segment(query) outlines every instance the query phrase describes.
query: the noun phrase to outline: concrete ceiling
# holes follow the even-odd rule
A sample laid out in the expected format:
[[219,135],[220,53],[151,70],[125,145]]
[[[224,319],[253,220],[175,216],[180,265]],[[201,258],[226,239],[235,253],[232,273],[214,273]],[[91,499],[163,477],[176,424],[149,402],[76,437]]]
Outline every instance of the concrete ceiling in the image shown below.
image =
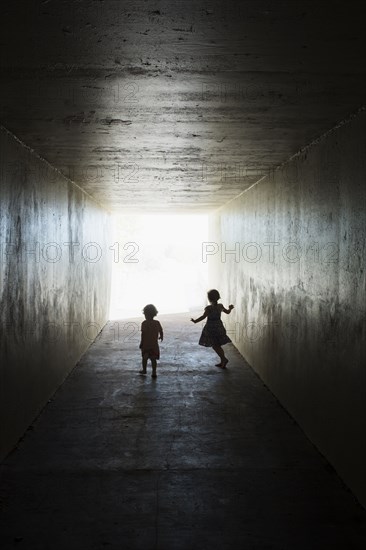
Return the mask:
[[1,123],[110,210],[160,211],[170,209],[190,212],[211,210],[231,199],[253,184],[270,169],[280,164],[365,103],[364,26],[361,1],[221,1],[67,0],[10,0],[1,9]]

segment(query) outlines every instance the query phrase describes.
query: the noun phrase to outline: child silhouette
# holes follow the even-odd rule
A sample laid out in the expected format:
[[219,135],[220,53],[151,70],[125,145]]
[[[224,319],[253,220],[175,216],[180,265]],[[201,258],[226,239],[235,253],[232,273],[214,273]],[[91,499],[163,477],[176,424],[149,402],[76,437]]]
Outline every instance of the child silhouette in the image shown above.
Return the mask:
[[222,304],[218,304],[218,300],[220,299],[220,294],[216,289],[212,289],[207,294],[210,305],[205,307],[203,315],[196,319],[197,320],[191,319],[192,323],[198,323],[207,317],[207,322],[203,329],[199,342],[199,345],[213,348],[220,358],[221,362],[215,366],[225,368],[228,361],[221,346],[232,341],[230,339],[227,335],[225,328],[221,320],[221,313],[222,311],[229,315],[234,306],[230,304],[227,310]]
[[157,361],[160,357],[160,352],[158,342],[158,337],[163,342],[163,330],[160,322],[153,318],[159,313],[153,304],[149,304],[144,307],[143,312],[145,316],[145,321],[142,322],[141,327],[141,338],[140,347],[142,355],[142,368],[139,372],[144,376],[147,372],[147,363],[149,358],[151,360],[152,370],[152,378],[156,378]]

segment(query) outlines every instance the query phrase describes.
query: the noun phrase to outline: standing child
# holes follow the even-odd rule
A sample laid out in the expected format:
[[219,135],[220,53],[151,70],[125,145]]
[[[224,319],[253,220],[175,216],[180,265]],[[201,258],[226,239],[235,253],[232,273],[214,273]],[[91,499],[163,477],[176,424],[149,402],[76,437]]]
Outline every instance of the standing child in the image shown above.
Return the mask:
[[230,339],[227,335],[225,328],[221,320],[221,312],[223,311],[229,315],[234,306],[230,304],[227,310],[222,304],[218,304],[218,300],[220,299],[220,293],[215,289],[208,291],[207,295],[210,305],[205,308],[203,315],[196,319],[197,320],[191,319],[192,323],[198,323],[207,317],[207,322],[203,329],[199,342],[200,345],[207,347],[212,347],[220,358],[221,362],[215,366],[225,368],[228,361],[221,346],[232,341]]
[[152,368],[152,379],[157,377],[156,371],[157,365],[157,361],[160,357],[160,352],[158,343],[158,339],[163,340],[163,330],[160,322],[153,318],[159,313],[153,304],[149,304],[144,307],[143,312],[145,316],[145,321],[142,322],[141,327],[141,340],[140,347],[142,354],[142,368],[139,372],[144,375],[147,373],[147,363],[149,358],[151,360]]

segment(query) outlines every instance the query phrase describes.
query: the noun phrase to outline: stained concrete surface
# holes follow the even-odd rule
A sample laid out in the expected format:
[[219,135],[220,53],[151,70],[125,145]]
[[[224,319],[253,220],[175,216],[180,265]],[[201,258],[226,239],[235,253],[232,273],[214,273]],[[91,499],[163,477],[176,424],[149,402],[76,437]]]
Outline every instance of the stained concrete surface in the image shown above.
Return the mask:
[[208,211],[231,199],[365,103],[365,69],[361,54],[365,47],[363,2],[352,0],[347,2],[323,1],[219,0],[160,0],[154,5],[144,0],[65,0],[61,2],[38,0],[17,0],[5,5],[2,14],[0,70],[0,117],[4,125],[101,202],[114,209]]
[[138,327],[141,319],[108,323],[100,336],[86,353],[15,450],[1,466],[1,548],[23,548],[28,550],[101,549],[233,549],[362,549],[366,541],[366,515],[337,476],[231,344],[225,347],[230,362],[226,371],[216,368],[216,354],[197,345],[201,326],[191,324],[187,313],[159,317],[165,331],[157,380],[139,375]]
[[219,288],[222,296],[237,306],[227,321],[238,349],[300,425],[366,507],[366,358],[365,354],[366,328],[365,264],[366,192],[365,186],[366,114],[363,110],[318,140],[257,185],[220,209],[211,218],[210,241],[216,242],[217,252],[208,257],[211,284]]
[[0,203],[1,207],[0,226],[0,460],[9,452],[90,344],[107,319],[110,288],[112,254],[108,247],[111,243],[109,213],[5,129],[0,126]]

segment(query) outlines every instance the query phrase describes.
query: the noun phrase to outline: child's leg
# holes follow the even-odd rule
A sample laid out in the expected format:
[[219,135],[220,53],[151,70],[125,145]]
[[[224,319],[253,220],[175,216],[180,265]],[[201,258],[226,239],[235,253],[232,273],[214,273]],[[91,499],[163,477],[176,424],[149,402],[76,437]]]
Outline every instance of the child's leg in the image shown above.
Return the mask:
[[152,368],[152,377],[155,378],[156,378],[157,375],[156,374],[157,363],[156,359],[152,358],[151,360]]
[[225,366],[228,361],[221,346],[213,346],[214,351],[217,353],[221,360],[221,362],[219,365],[215,365],[218,366],[225,367]]
[[142,357],[142,370],[139,372],[142,374],[146,374],[147,370],[147,366],[148,356],[149,355],[145,354]]

